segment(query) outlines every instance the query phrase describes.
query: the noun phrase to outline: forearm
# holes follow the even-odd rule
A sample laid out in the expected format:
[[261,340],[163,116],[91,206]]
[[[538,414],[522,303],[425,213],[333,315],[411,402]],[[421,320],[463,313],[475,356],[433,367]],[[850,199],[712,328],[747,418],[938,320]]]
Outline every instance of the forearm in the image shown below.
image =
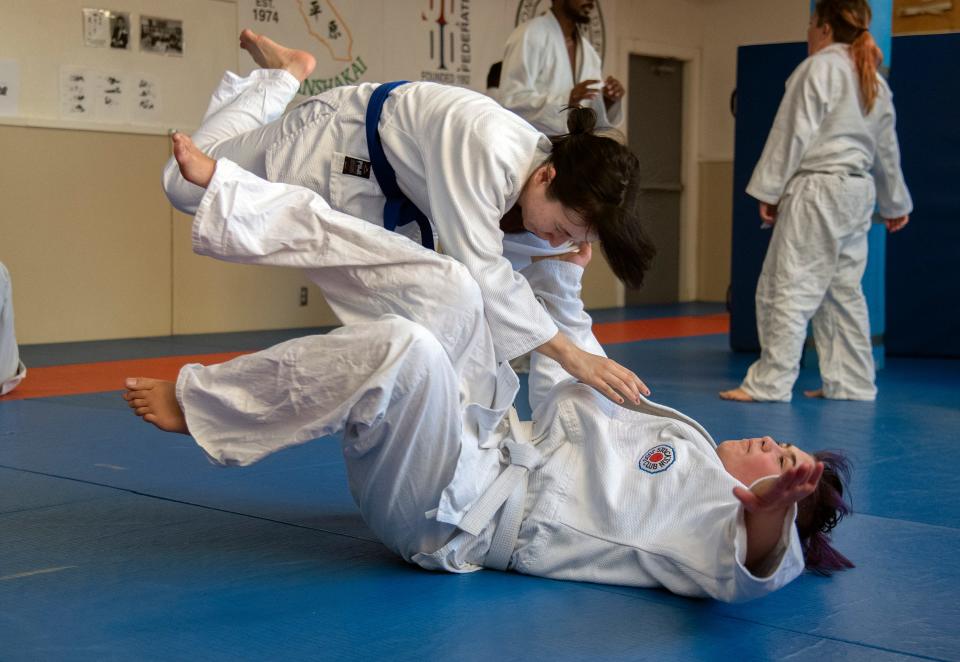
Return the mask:
[[752,572],[775,550],[782,536],[784,520],[787,515],[787,508],[760,512],[745,512],[745,523],[747,535],[747,547],[744,565]]

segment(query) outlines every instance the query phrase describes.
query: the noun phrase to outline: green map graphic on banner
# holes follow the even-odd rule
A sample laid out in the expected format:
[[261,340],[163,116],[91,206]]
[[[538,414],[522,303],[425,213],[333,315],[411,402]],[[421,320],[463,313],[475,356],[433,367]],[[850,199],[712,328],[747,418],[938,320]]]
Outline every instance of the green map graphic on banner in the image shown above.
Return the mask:
[[[317,66],[312,76],[302,83],[299,94],[311,96],[339,86],[355,84],[361,81],[369,68],[361,51],[364,40],[353,27],[365,23],[360,15],[364,9],[360,0],[238,0],[238,24],[265,35],[284,45],[308,51],[317,58]],[[253,67],[247,60],[247,70]]]

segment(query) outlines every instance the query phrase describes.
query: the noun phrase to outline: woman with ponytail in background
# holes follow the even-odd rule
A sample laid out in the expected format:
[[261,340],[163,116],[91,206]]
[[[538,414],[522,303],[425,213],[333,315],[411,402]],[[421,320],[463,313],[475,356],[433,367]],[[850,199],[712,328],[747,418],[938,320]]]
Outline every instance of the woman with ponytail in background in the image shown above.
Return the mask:
[[804,392],[809,397],[870,401],[876,398],[875,375],[866,302],[861,285],[867,257],[869,231],[875,205],[890,232],[901,230],[908,223],[912,202],[901,171],[891,91],[877,70],[883,56],[868,30],[872,13],[866,0],[818,0],[808,30],[808,57],[792,74],[762,154],[746,191],[759,201],[761,220],[774,228],[756,291],[757,324],[762,353],[738,388],[719,393],[723,399],[742,401],[790,401],[797,374],[808,321],[812,321],[822,380],[820,389]]
[[[624,145],[593,133],[596,117],[590,109],[571,109],[567,135],[549,138],[484,95],[466,89],[425,82],[384,84],[369,83],[333,88],[282,114],[316,63],[310,53],[281,46],[266,37],[244,29],[239,43],[261,67],[244,78],[228,72],[214,93],[199,130],[192,136],[196,147],[215,159],[227,159],[269,181],[303,186],[321,195],[334,209],[395,230],[432,249],[435,234],[444,252],[464,264],[480,287],[498,361],[506,361],[534,350],[560,363],[567,372],[617,402],[638,401],[650,391],[633,372],[602,355],[598,343],[588,351],[569,340],[536,299],[525,278],[513,270],[530,263],[530,256],[589,250],[587,243],[598,240],[615,274],[631,287],[639,286],[655,251],[638,224],[638,160]],[[163,173],[164,190],[176,208],[194,215],[204,190],[185,180],[172,157]],[[189,158],[187,135],[174,134],[174,148]],[[513,247],[527,256],[507,259],[504,249]],[[535,237],[534,246],[521,238],[526,232]]]

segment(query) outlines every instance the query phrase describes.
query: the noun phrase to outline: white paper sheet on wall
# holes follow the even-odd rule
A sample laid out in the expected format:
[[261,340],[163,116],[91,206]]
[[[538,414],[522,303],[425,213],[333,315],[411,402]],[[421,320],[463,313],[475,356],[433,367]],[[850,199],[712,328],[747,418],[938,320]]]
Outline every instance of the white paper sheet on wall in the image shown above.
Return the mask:
[[127,100],[128,95],[127,86],[130,77],[119,72],[97,72],[93,74],[94,86],[94,116],[96,120],[120,123],[128,122],[130,115]]
[[132,120],[136,123],[156,123],[161,119],[160,88],[158,80],[153,76],[146,74],[138,74],[135,78],[135,87],[130,90],[133,95],[132,104]]
[[86,8],[82,10],[83,18],[83,23],[84,45],[90,47],[105,47],[109,45],[111,40],[111,33],[110,20],[111,14],[110,10]]
[[94,89],[93,75],[91,71],[83,68],[65,66],[60,69],[60,114],[62,118],[77,119],[92,119],[94,115],[93,95]]
[[15,116],[19,114],[20,82],[20,71],[19,62],[15,60],[6,60],[0,59],[0,116]]

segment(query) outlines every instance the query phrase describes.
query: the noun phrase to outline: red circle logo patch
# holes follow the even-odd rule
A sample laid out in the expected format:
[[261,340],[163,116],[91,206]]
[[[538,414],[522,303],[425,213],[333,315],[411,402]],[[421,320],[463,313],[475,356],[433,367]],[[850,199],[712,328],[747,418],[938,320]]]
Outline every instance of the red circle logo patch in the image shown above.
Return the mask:
[[675,462],[675,451],[671,446],[662,444],[648,450],[642,457],[639,462],[639,468],[644,471],[652,474],[661,472],[669,468]]

